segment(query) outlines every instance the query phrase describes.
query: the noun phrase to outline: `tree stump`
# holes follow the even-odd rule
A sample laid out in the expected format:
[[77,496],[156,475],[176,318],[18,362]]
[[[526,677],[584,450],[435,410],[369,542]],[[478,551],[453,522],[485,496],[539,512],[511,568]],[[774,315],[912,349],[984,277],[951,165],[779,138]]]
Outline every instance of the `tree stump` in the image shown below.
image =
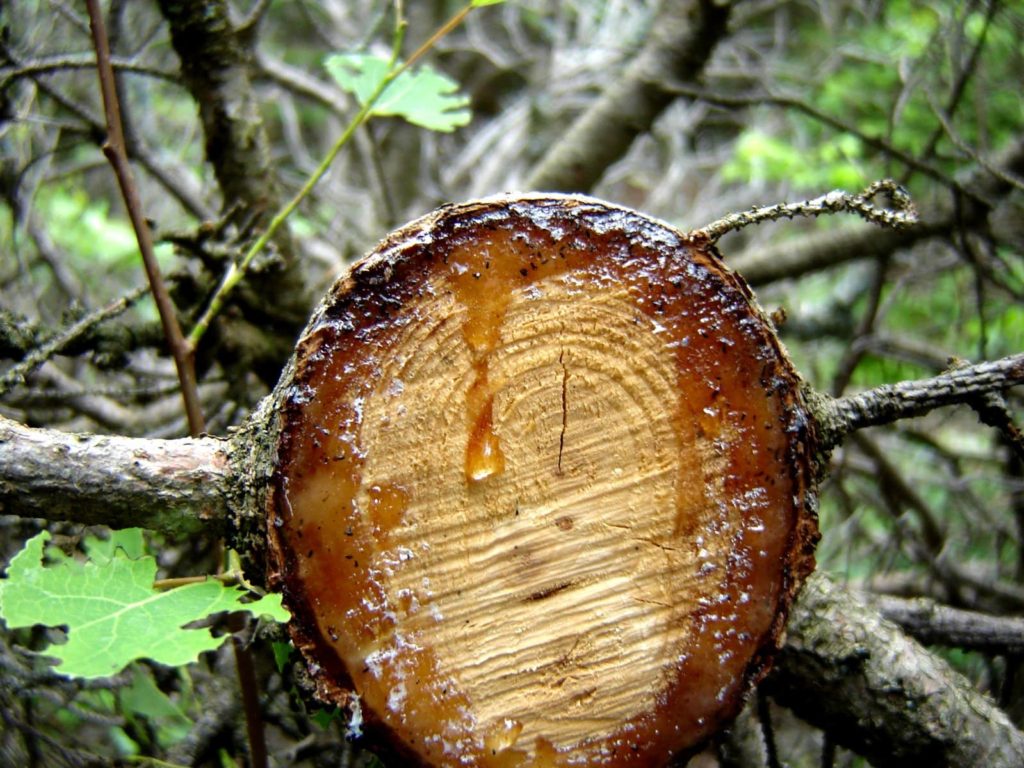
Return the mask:
[[766,672],[795,594],[813,566],[815,438],[792,365],[743,281],[723,266],[710,243],[633,212],[590,199],[535,194],[446,207],[396,232],[338,282],[310,323],[276,397],[280,432],[268,506],[268,573],[293,613],[292,636],[305,657],[321,698],[359,710],[371,739],[401,764],[495,766],[661,766],[694,750],[736,714],[749,687]]

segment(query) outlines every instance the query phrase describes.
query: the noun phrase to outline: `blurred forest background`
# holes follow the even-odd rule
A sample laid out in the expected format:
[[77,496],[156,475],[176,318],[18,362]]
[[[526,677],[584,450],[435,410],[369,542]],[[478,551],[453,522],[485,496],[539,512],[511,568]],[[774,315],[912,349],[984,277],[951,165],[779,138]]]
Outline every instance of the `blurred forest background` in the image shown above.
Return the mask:
[[[981,361],[1024,351],[1024,3],[1000,0],[511,0],[476,10],[424,58],[459,84],[470,100],[472,120],[451,132],[434,132],[388,116],[373,118],[354,138],[254,267],[199,348],[200,395],[210,434],[226,434],[274,384],[312,307],[341,271],[393,228],[446,202],[526,189],[579,191],[627,205],[689,230],[753,205],[810,198],[838,187],[854,193],[885,176],[906,185],[921,211],[921,226],[894,233],[845,217],[764,225],[726,236],[718,247],[776,318],[796,366],[815,388],[834,395],[939,372],[955,361]],[[359,107],[323,67],[332,52],[390,51],[395,6],[381,0],[112,0],[104,5],[130,155],[165,274],[187,333],[227,266],[309,176]],[[106,132],[85,5],[77,0],[5,0],[0,15],[0,375],[75,321],[125,296],[131,306],[83,335],[0,396],[0,412],[27,425],[128,435],[172,437],[188,434],[177,383],[122,199],[101,148]],[[819,566],[845,582],[889,598],[919,596],[990,615],[1017,616],[1024,610],[1024,489],[1019,394],[978,408],[955,408],[861,433],[836,452],[822,495]],[[0,764],[26,766],[101,765],[153,755],[165,764],[244,765],[247,743],[230,653],[176,670],[140,662],[115,678],[86,684],[63,679],[25,651],[39,642],[32,632],[0,630]],[[343,765],[373,761],[345,740],[344,718],[299,701],[291,664],[262,633],[253,644],[273,765]],[[1024,726],[1024,658],[1016,648],[931,634],[923,638]],[[778,706],[768,705],[780,761],[792,766],[868,764]],[[213,542],[150,540],[164,577],[215,571]],[[406,56],[463,6],[447,0],[406,0]],[[0,517],[0,560],[5,562],[41,524]],[[56,525],[56,543],[73,548],[82,527]],[[729,763],[713,747],[697,759],[703,767]]]

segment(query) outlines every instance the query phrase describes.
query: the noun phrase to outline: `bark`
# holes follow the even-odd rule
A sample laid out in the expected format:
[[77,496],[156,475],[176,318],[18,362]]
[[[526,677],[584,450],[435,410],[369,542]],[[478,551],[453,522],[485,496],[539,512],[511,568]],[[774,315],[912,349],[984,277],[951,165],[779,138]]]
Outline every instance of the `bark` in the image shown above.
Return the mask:
[[999,392],[1024,382],[1024,352],[998,360],[957,368],[933,378],[889,384],[859,394],[836,399],[815,395],[818,405],[819,433],[823,447],[828,448],[838,444],[848,434],[862,428],[890,423],[901,419],[920,415],[936,408],[957,403],[969,403],[987,394]]
[[[729,260],[730,266],[740,272],[749,283],[755,286],[795,277],[854,260],[884,256],[932,237],[949,235],[960,229],[970,229],[983,226],[993,207],[966,200],[957,201],[948,199],[923,210],[920,224],[901,231],[884,230],[863,226],[835,231],[815,233],[752,252],[744,251]],[[983,168],[978,168],[961,184],[979,198],[994,204],[1013,189],[1013,184]],[[1024,137],[1012,142],[991,165],[1017,176],[1024,175]]]
[[122,528],[144,527],[178,537],[202,532],[219,535],[226,525],[230,494],[227,443],[212,438],[163,440],[69,434],[53,430],[27,428],[0,416],[0,513]]
[[921,643],[962,647],[995,655],[1024,653],[1024,618],[995,616],[979,612],[953,608],[926,598],[908,599],[881,595],[868,598],[870,605],[881,613],[884,617],[900,626]]
[[648,41],[623,74],[609,85],[598,99],[547,152],[524,183],[527,189],[550,191],[589,191],[599,180],[607,168],[624,155],[638,135],[649,130],[657,117],[677,96],[667,84],[674,82],[691,82],[699,76],[719,40],[725,35],[731,4],[705,0],[665,0],[655,16]]
[[[172,43],[180,59],[182,78],[197,104],[206,142],[206,153],[223,194],[225,213],[232,214],[241,207],[241,220],[263,229],[280,207],[279,183],[271,161],[259,103],[251,81],[252,56],[245,36],[231,25],[227,3],[222,0],[187,2],[179,0],[160,0],[161,11],[169,23]],[[286,228],[282,228],[273,240],[281,259],[275,264],[247,277],[247,284],[237,291],[234,300],[241,308],[244,317],[216,324],[213,342],[219,342],[219,362],[242,373],[253,369],[269,386],[275,382],[314,301],[307,290],[293,244]],[[209,363],[209,353],[200,348],[199,365]]]
[[278,204],[276,175],[270,164],[268,143],[249,73],[248,54],[230,22],[227,4],[221,0],[204,0],[200,2],[184,2],[180,0],[160,0],[160,9],[170,26],[172,44],[180,59],[183,80],[197,103],[205,137],[207,159],[213,167],[227,206],[238,203],[263,214],[273,213]]
[[838,743],[862,755],[878,766],[928,765],[933,768],[973,766],[1016,768],[1024,763],[1024,735],[1012,725],[1006,715],[959,674],[849,592],[820,573],[810,577],[797,603],[787,629],[788,639],[766,684],[771,694],[805,720],[828,732]]

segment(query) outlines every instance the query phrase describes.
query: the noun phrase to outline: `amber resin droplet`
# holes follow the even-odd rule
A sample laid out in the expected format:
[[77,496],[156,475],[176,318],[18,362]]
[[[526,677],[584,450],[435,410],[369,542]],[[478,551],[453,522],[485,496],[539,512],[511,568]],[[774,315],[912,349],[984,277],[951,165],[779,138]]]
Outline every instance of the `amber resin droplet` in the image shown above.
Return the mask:
[[290,375],[273,395],[281,418],[277,461],[268,501],[269,574],[295,616],[290,627],[323,699],[345,705],[357,693],[369,740],[396,765],[511,767],[574,766],[664,766],[696,749],[735,715],[748,688],[766,672],[796,591],[814,565],[814,426],[801,399],[799,382],[770,325],[741,279],[725,268],[709,244],[631,211],[586,198],[531,194],[450,206],[396,231],[336,285],[304,333]]

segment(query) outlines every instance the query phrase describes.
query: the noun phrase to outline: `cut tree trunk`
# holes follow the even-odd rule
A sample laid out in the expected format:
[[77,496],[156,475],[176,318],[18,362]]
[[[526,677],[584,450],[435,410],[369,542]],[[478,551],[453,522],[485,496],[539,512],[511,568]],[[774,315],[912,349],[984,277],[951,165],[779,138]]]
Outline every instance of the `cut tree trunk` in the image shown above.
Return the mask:
[[748,689],[767,672],[795,594],[813,566],[816,438],[794,373],[770,325],[742,281],[722,265],[711,244],[632,212],[589,199],[538,195],[449,206],[393,234],[336,285],[309,325],[275,397],[265,406],[274,468],[267,505],[268,574],[295,616],[290,628],[323,698],[358,711],[377,746],[408,764],[495,766],[622,765],[661,766],[696,749],[737,712]]

